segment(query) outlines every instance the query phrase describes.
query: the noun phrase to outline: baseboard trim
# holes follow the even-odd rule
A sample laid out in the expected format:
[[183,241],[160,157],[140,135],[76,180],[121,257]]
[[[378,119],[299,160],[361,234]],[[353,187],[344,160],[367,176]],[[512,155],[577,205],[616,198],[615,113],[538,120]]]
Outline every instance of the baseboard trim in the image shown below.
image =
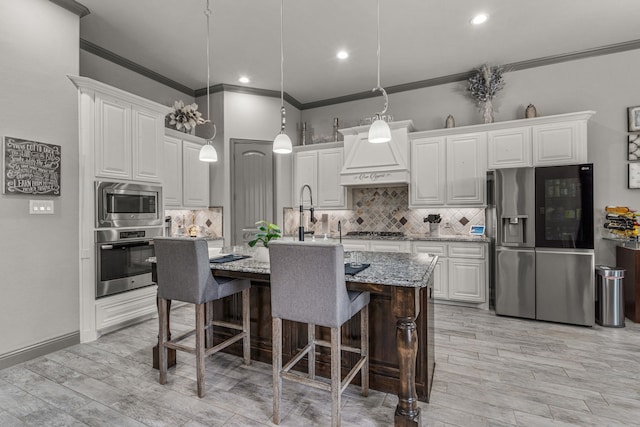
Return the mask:
[[80,343],[80,335],[79,331],[71,333],[48,340],[20,349],[0,355],[0,370],[50,353]]

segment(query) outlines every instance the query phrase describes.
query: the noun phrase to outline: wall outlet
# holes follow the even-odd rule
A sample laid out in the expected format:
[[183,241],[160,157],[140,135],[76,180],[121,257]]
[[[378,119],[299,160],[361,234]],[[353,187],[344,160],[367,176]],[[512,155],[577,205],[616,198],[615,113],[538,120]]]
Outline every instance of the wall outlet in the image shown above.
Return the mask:
[[54,214],[54,200],[29,200],[29,214]]
[[451,228],[450,222],[449,221],[445,221],[444,224],[444,228]]

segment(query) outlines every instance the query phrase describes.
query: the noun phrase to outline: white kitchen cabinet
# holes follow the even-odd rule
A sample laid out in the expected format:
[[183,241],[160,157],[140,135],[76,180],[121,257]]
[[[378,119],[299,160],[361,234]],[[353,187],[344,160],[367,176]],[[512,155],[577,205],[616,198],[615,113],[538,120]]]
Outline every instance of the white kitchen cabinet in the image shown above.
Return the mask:
[[473,133],[448,136],[446,142],[447,187],[446,196],[446,204],[451,205],[483,205],[485,201],[485,188],[487,164],[486,159],[486,133]]
[[301,204],[300,198],[300,190],[304,184],[308,184],[312,190],[315,209],[348,209],[347,192],[346,188],[340,185],[340,172],[342,168],[343,154],[342,144],[322,144],[324,147],[294,147],[293,180],[293,194],[294,206],[303,205],[310,206],[309,192],[305,190]]
[[448,280],[449,284],[448,291],[448,299],[458,301],[480,303],[485,302],[486,298],[485,293],[486,282],[485,278],[486,274],[486,261],[479,259],[449,258],[448,263]]
[[445,205],[446,183],[446,141],[445,137],[434,137],[432,138],[419,138],[411,141],[410,146],[410,157],[411,159],[409,195],[409,207],[440,206]]
[[351,239],[353,240],[346,239],[342,239],[343,248],[345,252],[350,251],[370,251],[370,242],[365,240],[359,240]]
[[411,246],[411,253],[426,253],[439,256],[434,272],[434,298],[442,301],[459,302],[479,304],[486,306],[488,277],[487,256],[487,244],[479,242],[454,242],[432,241],[412,241]]
[[183,206],[188,207],[208,207],[209,203],[209,167],[210,163],[199,161],[199,153],[202,145],[194,142],[183,140],[182,153],[182,164],[183,168],[182,172],[183,180]]
[[410,253],[410,241],[382,240],[371,240],[369,250],[375,252],[395,252]]
[[162,165],[162,140],[164,125],[164,115],[158,112],[133,103],[126,99],[103,93],[95,93],[95,123],[96,129],[94,159],[96,177],[100,177],[131,180],[150,182],[161,182],[160,169]]
[[209,206],[209,163],[199,161],[199,150],[205,142],[203,139],[190,135],[183,134],[173,130],[166,130],[163,147],[164,151],[164,165],[162,173],[163,181],[163,195],[165,207],[184,207],[189,208]]
[[561,165],[583,163],[587,162],[587,120],[576,120],[570,121],[536,125],[532,127],[533,149],[533,166],[544,166]]
[[532,166],[532,150],[531,127],[517,127],[515,128],[501,129],[487,132],[488,164],[488,169],[524,167],[528,167]]

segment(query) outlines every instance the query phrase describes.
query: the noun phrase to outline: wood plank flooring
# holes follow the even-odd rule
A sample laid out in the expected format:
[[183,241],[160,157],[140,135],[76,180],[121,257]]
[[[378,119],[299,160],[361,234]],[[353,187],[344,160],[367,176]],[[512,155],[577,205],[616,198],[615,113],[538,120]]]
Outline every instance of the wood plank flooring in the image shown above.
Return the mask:
[[[627,321],[625,328],[588,328],[499,317],[490,312],[446,305],[436,305],[436,366],[431,403],[421,403],[423,426],[640,426],[640,325]],[[178,353],[179,366],[169,370],[168,383],[164,386],[158,384],[158,372],[150,367],[151,348],[157,336],[157,320],[153,319],[104,336],[95,342],[77,345],[0,371],[0,426],[241,426],[270,426],[272,402],[271,366],[255,362],[246,367],[239,358],[220,353],[211,357],[206,362],[206,398],[197,399],[195,359],[188,354]],[[281,426],[324,426],[330,424],[330,397],[328,393],[284,383]],[[360,397],[358,387],[350,386],[343,396],[342,421],[345,426],[392,426],[396,396],[373,391],[368,398]],[[193,310],[183,307],[172,311],[172,333],[189,329],[194,320]]]

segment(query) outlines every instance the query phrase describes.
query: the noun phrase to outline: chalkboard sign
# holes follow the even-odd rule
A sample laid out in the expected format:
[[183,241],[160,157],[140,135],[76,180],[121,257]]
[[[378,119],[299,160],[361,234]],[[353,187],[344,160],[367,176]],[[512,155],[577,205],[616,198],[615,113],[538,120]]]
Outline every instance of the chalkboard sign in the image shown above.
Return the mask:
[[3,155],[4,159],[3,188],[3,194],[10,194],[47,195],[59,196],[61,189],[60,185],[61,157],[61,146],[11,137],[4,137]]

